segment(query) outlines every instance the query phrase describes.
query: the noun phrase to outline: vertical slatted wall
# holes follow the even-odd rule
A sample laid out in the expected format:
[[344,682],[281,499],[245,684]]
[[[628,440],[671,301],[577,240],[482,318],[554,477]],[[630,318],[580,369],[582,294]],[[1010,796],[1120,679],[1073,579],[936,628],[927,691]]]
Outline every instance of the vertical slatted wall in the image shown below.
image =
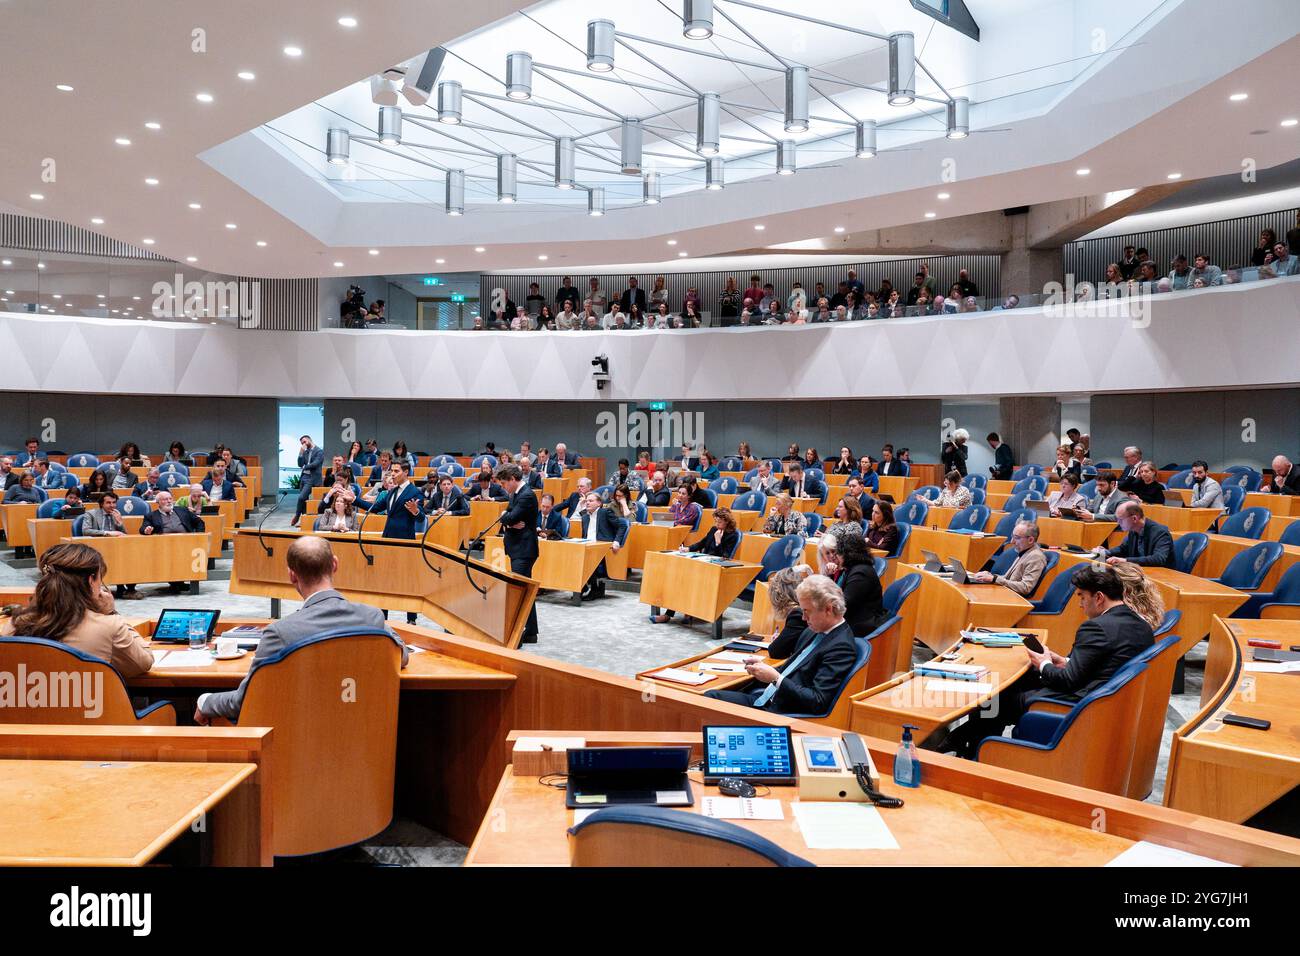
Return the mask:
[[95,232],[60,221],[13,214],[0,214],[0,247],[42,252],[166,261],[165,257]]
[[266,331],[319,331],[319,280],[315,278],[291,279],[275,279],[240,277],[238,281],[239,289],[239,328]]

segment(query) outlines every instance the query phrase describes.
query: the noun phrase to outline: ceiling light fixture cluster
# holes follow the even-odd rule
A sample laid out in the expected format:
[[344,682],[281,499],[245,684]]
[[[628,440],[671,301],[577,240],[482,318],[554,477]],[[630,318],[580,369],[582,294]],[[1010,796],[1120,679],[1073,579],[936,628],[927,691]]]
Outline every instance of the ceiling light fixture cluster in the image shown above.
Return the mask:
[[[714,59],[731,59],[710,51],[619,31],[613,20],[601,18],[588,21],[584,51],[587,71],[592,77],[625,86],[681,95],[695,101],[696,126],[693,146],[660,134],[668,144],[695,153],[702,161],[698,168],[706,191],[725,188],[723,140],[738,138],[722,132],[723,113],[753,127],[737,110],[758,108],[726,100],[719,92],[697,89],[668,70],[661,71],[677,81],[680,91],[613,76],[619,45],[634,51],[643,43]],[[806,134],[815,122],[839,125],[853,131],[853,155],[863,159],[877,156],[878,123],[872,119],[831,119],[810,114],[810,91],[830,99],[816,84],[839,80],[816,69],[778,55],[725,10],[715,10],[714,0],[681,0],[682,36],[694,42],[715,36],[715,11],[776,63],[743,62],[747,65],[783,74],[785,89],[784,109],[779,111],[784,134]],[[917,57],[914,34],[907,31],[881,34],[755,4],[740,4],[803,23],[826,27],[882,41],[887,46],[889,65],[887,86],[856,86],[881,94],[892,107],[908,107],[920,101],[944,108],[946,137],[956,141],[970,134],[970,99],[951,96]],[[466,119],[465,100],[499,114],[500,110],[482,101],[487,99],[508,100],[546,110],[560,108],[534,100],[534,78],[540,75],[595,105],[596,101],[561,82],[552,74],[582,71],[537,62],[530,51],[516,50],[505,54],[505,95],[464,89],[461,82],[449,79],[436,82],[436,119],[439,124],[491,131],[492,127]],[[606,186],[579,182],[576,151],[594,152],[580,142],[597,133],[555,136],[553,164],[524,160],[512,152],[496,155],[496,200],[506,204],[518,202],[518,166],[546,173],[557,190],[586,190],[589,216],[603,216],[606,210]],[[403,119],[431,131],[426,115],[403,113],[392,90],[374,98],[379,105],[378,137],[338,126],[327,130],[325,154],[329,165],[348,167],[354,142],[391,150],[401,146],[431,148],[427,143],[403,142]],[[645,121],[636,117],[621,117],[620,173],[642,178],[640,204],[655,205],[662,201],[661,172],[643,169]],[[451,216],[464,216],[465,170],[426,162],[445,172],[445,211]],[[786,177],[797,173],[797,140],[774,136],[754,127],[770,139],[775,173]],[[942,96],[917,94],[917,67],[930,78]],[[582,109],[565,106],[562,111],[603,120],[609,116]],[[352,17],[340,18],[341,26],[356,26]],[[296,48],[285,47],[286,55],[302,55]]]

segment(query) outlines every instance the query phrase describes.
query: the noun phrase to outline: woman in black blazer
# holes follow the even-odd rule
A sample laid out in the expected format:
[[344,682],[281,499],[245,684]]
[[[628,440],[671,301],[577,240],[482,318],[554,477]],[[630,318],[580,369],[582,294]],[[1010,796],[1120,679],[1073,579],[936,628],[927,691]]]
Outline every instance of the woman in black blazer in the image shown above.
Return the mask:
[[867,543],[870,548],[885,550],[888,555],[893,555],[898,548],[900,531],[894,519],[893,505],[877,498],[873,507],[866,534]]
[[882,588],[864,539],[860,533],[855,534],[847,527],[844,533],[823,537],[818,556],[822,566],[822,573],[832,578],[843,590],[846,606],[845,619],[857,637],[863,637],[871,633],[888,618],[883,602]]
[[[728,507],[719,507],[714,514],[714,527],[701,539],[689,547],[682,545],[678,550],[692,552],[730,559],[735,550],[739,540],[739,534],[734,517]],[[665,609],[661,614],[648,616],[651,623],[662,624],[672,620],[675,615],[673,610]]]
[[1163,505],[1165,496],[1165,487],[1157,479],[1157,472],[1152,462],[1142,462],[1138,467],[1137,480],[1130,485],[1129,493],[1136,496],[1142,503]]

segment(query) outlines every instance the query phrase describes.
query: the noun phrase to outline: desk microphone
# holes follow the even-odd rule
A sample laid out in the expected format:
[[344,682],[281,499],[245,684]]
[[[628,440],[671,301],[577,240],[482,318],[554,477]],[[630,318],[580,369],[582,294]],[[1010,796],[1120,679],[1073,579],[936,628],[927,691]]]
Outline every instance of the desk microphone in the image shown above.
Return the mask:
[[262,518],[259,522],[257,529],[259,544],[264,550],[267,557],[273,557],[273,549],[269,546],[265,545],[262,530],[264,524],[271,514],[277,509],[291,489],[285,489],[280,494],[275,504]]
[[428,533],[448,512],[444,511],[440,514],[435,516],[433,520],[426,523],[426,529],[421,538],[420,547],[420,552],[426,566],[437,575],[441,576],[442,569],[434,567],[427,557],[427,550],[426,545]]
[[[373,506],[369,509],[365,509],[365,514],[359,524],[357,538],[359,550],[361,554],[365,559],[368,566],[373,566],[373,556],[367,553],[365,549],[362,536],[365,522],[374,511]],[[387,511],[388,503],[387,497],[385,497],[385,512]],[[380,494],[387,496],[388,491],[386,490]]]
[[466,547],[464,553],[464,564],[467,580],[486,600],[487,590],[480,587],[473,579],[471,573],[470,555],[475,548],[480,546],[489,531],[495,526],[500,524],[506,512],[502,510],[502,513],[480,532]]

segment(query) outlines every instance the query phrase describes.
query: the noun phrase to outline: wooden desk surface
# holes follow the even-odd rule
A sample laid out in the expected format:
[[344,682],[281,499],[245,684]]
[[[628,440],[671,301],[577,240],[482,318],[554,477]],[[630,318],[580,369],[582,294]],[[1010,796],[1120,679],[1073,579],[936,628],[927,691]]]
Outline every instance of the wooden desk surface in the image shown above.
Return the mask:
[[724,567],[706,560],[690,558],[680,553],[648,552],[645,557],[645,566],[639,598],[640,603],[673,610],[706,621],[716,621],[762,569],[762,565],[742,562],[733,567]]
[[1004,586],[991,584],[954,584],[949,577],[926,571],[920,565],[903,565],[898,568],[899,575],[916,571],[923,575],[916,603],[915,625],[911,634],[904,633],[905,638],[919,638],[936,653],[950,646],[961,629],[970,625],[1000,628],[1016,626],[1032,608],[1031,603]]
[[[733,665],[741,662],[717,659],[716,655],[725,650],[725,646],[720,645],[703,653],[669,664],[657,666],[638,673],[636,678],[662,686],[670,687],[683,692],[701,695],[713,690],[734,688],[753,679],[747,673],[729,674],[709,670],[708,664]],[[695,672],[714,673],[714,679],[704,684],[694,686],[656,677],[655,673],[669,667]],[[765,662],[774,665],[781,662],[784,658],[773,658],[764,651],[756,649],[749,653]]]
[[0,761],[0,866],[142,866],[256,771],[256,765],[244,763],[165,763],[11,759]]
[[[916,790],[895,786],[877,757],[883,793],[905,799],[903,808],[878,811],[900,847],[892,850],[812,850],[807,847],[794,819],[793,806],[798,800],[795,787],[773,787],[771,797],[782,802],[783,821],[731,821],[820,866],[954,866],[1100,866],[1133,845],[1131,840],[925,784]],[[569,865],[568,828],[574,824],[574,811],[565,808],[564,791],[542,786],[535,777],[516,776],[508,765],[464,865]],[[690,773],[696,813],[704,796],[718,796],[718,788],[704,786],[700,772]],[[699,733],[678,737],[677,742],[699,742]],[[654,742],[664,743],[665,734],[656,734]]]
[[[869,688],[852,696],[851,729],[859,733],[886,739],[901,738],[902,724],[916,724],[920,730],[914,735],[919,744],[933,732],[947,726],[977,709],[1012,684],[1029,668],[1028,656],[1022,647],[987,647],[958,641],[953,646],[960,650],[960,662],[986,666],[990,672],[979,682],[993,684],[993,691],[981,694],[957,690],[934,693],[925,690],[926,683],[940,678],[908,672],[874,688]],[[1017,627],[1016,631],[1034,634],[1046,645],[1049,633],[1044,629]]]

